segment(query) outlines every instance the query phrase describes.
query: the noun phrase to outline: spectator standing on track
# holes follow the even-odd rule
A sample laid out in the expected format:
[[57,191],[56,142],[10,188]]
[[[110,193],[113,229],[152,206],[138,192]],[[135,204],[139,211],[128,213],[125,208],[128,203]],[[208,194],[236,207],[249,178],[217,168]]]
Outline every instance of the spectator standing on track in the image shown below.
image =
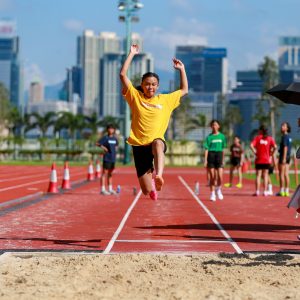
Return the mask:
[[289,123],[284,121],[281,125],[281,131],[282,135],[281,140],[278,151],[279,153],[279,173],[280,185],[280,189],[279,193],[275,194],[278,196],[289,196],[289,182],[290,184],[289,175],[289,168],[291,153],[291,148],[292,140],[289,134],[291,131],[291,127]]
[[243,152],[244,154],[243,148],[240,142],[240,137],[236,136],[235,135],[233,143],[230,148],[231,155],[230,158],[230,164],[231,164],[230,168],[229,183],[224,184],[225,187],[232,187],[234,169],[235,170],[237,170],[239,180],[237,185],[236,183],[236,187],[241,188],[242,188],[242,172],[243,156]]
[[[98,147],[102,148],[104,152],[101,179],[101,195],[117,194],[115,190],[113,190],[112,179],[112,174],[115,167],[117,149],[118,145],[118,140],[115,135],[115,126],[112,124],[108,124],[106,130],[107,134],[100,139],[96,144]],[[106,190],[105,185],[105,180],[107,184],[108,190]]]
[[269,137],[267,128],[262,124],[259,129],[259,133],[253,140],[250,145],[251,150],[252,150],[256,157],[255,162],[256,174],[256,178],[255,185],[256,191],[253,196],[259,196],[260,192],[260,183],[262,177],[264,184],[264,189],[263,196],[269,196],[268,187],[268,174],[270,166],[270,159],[277,147],[275,141],[270,135]]
[[213,132],[209,135],[207,137],[204,144],[205,151],[204,166],[208,168],[210,176],[210,189],[211,193],[210,198],[211,201],[216,201],[216,194],[219,200],[221,200],[224,198],[221,190],[223,175],[224,154],[224,150],[227,146],[226,138],[220,131],[220,124],[218,120],[212,120],[210,124]]
[[[179,106],[181,97],[185,96],[188,92],[188,83],[184,65],[180,60],[173,58],[173,67],[180,72],[180,89],[170,94],[162,94],[156,95],[159,85],[159,77],[156,73],[149,72],[143,75],[141,85],[138,89],[133,86],[130,80],[127,76],[127,72],[134,57],[139,53],[139,49],[138,45],[132,45],[129,53],[120,71],[120,78],[122,85],[122,93],[130,108],[132,113],[131,129],[129,138],[126,141],[132,146],[135,165],[140,186],[144,195],[149,195],[151,199],[157,200],[157,191],[161,190],[164,183],[163,175],[164,163],[164,154],[166,151],[166,145],[164,137],[170,118],[172,111]],[[153,170],[155,169],[156,174],[153,179]],[[154,161],[154,169],[153,166],[153,159]]]

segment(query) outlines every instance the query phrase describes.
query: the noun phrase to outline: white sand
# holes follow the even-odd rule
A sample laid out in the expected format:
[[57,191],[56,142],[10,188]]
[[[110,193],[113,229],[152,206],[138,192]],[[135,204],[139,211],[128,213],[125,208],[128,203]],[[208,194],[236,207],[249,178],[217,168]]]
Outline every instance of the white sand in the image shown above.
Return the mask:
[[240,256],[227,254],[215,255],[194,255],[190,256],[129,254],[117,255],[88,255],[32,253],[21,254],[0,255],[0,299],[142,299],[261,299],[300,299],[300,255],[287,255],[289,254]]

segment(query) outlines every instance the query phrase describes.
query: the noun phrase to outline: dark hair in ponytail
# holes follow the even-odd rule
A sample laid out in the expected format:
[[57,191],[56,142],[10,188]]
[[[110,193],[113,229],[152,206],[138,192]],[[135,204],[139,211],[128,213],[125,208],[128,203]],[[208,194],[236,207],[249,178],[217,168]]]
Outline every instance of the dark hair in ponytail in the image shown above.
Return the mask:
[[268,130],[265,125],[261,125],[259,128],[259,130],[262,134],[265,139],[268,135]]

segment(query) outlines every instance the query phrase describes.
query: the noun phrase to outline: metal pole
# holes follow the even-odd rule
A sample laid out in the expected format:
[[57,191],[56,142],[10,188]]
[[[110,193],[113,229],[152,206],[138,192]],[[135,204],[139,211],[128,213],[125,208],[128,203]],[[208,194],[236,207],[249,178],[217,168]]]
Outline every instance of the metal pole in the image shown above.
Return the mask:
[[[124,120],[124,137],[125,141],[124,148],[124,155],[123,164],[127,164],[131,162],[130,155],[130,147],[128,143],[126,141],[129,136],[130,132],[130,110],[128,105],[126,101],[125,105]],[[132,5],[131,0],[126,0],[125,12],[126,32],[126,54],[124,55],[128,55],[131,45],[131,13]],[[127,75],[129,79],[130,77],[130,70],[128,70]]]

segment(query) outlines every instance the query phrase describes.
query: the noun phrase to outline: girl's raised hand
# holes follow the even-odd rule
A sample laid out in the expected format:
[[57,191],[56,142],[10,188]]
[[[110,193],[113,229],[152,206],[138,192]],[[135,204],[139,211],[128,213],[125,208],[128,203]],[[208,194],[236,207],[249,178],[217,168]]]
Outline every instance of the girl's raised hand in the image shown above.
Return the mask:
[[131,44],[130,52],[134,54],[138,54],[139,52],[139,46],[137,44],[133,44],[132,46]]
[[174,68],[179,70],[184,68],[184,64],[179,60],[175,58],[173,58],[173,66]]

